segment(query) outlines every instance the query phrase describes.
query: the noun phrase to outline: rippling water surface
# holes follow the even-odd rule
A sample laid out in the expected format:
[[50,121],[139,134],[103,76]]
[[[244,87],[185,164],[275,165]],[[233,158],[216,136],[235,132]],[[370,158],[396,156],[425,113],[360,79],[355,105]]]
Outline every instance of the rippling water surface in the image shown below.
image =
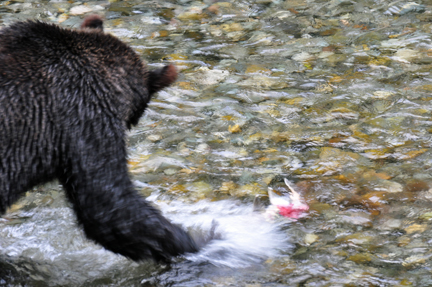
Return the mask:
[[[86,240],[75,222],[75,218],[56,183],[36,188],[14,205],[0,221],[0,286],[127,286],[431,286],[432,155],[430,150],[432,126],[432,1],[398,1],[290,0],[284,1],[113,1],[106,2],[42,1],[0,1],[0,24],[4,26],[18,20],[34,18],[77,28],[86,14],[97,13],[105,17],[106,30],[127,42],[154,68],[168,62],[174,63],[181,73],[176,84],[156,95],[139,125],[129,134],[130,170],[137,188],[160,208],[166,216],[199,237],[213,234],[213,239],[199,253],[179,258],[170,266],[131,262],[113,254]],[[253,212],[252,203],[256,195],[266,195],[268,186],[284,193],[283,177],[289,178],[311,208],[307,216],[295,222],[266,221],[260,212]]]
[[[74,222],[74,214],[67,205],[63,196],[53,189],[48,195],[36,193],[28,196],[38,203],[40,196],[45,196],[43,200],[52,200],[50,207],[37,207],[27,211],[14,213],[1,222],[0,234],[3,243],[0,247],[3,272],[14,278],[6,279],[36,284],[45,282],[49,285],[87,284],[94,285],[115,284],[126,282],[140,283],[145,277],[165,268],[148,263],[137,264],[105,250],[101,247],[88,241]],[[270,222],[260,213],[254,212],[251,204],[243,204],[239,201],[225,200],[216,202],[202,201],[195,204],[188,204],[178,201],[162,201],[161,196],[156,194],[148,198],[158,206],[169,219],[187,229],[197,238],[202,238],[211,234],[213,239],[196,254],[187,254],[184,259],[179,260],[171,267],[179,270],[180,274],[167,278],[169,282],[180,280],[188,273],[190,268],[194,268],[193,276],[198,276],[202,267],[214,269],[209,275],[216,271],[254,268],[258,268],[264,260],[270,257],[280,257],[281,251],[290,249],[289,238],[282,228],[289,225],[288,221]],[[204,281],[198,280],[196,284],[201,285]]]

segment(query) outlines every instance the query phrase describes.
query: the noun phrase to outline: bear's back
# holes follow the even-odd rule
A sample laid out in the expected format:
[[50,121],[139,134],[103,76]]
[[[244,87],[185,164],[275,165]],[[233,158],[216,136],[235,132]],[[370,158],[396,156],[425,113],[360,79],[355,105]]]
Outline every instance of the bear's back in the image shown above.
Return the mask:
[[108,72],[110,68],[117,72],[115,68],[119,66],[123,67],[127,66],[133,71],[144,68],[139,58],[131,48],[116,38],[97,29],[74,30],[62,28],[55,25],[37,21],[28,21],[24,22],[19,22],[0,30],[0,71],[3,76],[7,75],[14,76],[13,78],[31,75],[31,72],[48,73],[52,73],[56,69],[62,68],[66,69],[70,72],[80,68],[102,68],[101,73]]
[[[56,113],[54,117],[58,119],[68,116],[73,118],[77,116],[71,113],[79,106],[87,109],[81,109],[79,113],[109,113],[117,118],[129,119],[132,108],[143,101],[148,102],[147,79],[147,72],[146,67],[137,54],[127,45],[115,37],[105,33],[98,29],[73,30],[37,21],[25,21],[16,23],[0,31],[0,113],[7,109],[20,113],[25,110],[26,106],[33,106],[42,101],[46,102],[50,106],[44,110]],[[6,120],[5,116],[0,116],[0,122]]]

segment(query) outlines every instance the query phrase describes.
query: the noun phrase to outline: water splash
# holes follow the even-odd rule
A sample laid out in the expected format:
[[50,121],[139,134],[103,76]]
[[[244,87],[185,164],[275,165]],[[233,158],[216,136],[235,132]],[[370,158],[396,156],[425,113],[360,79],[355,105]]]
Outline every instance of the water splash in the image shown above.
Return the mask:
[[237,201],[227,200],[212,202],[205,200],[193,204],[189,204],[178,201],[172,201],[168,203],[164,200],[159,202],[161,195],[155,194],[148,198],[148,200],[155,202],[166,216],[174,223],[179,224],[187,229],[193,234],[199,233],[198,236],[204,236],[214,232],[214,239],[209,242],[197,254],[190,254],[186,256],[187,259],[197,263],[208,262],[217,266],[225,266],[233,268],[242,268],[257,264],[268,258],[277,256],[280,250],[288,250],[291,246],[286,233],[280,229],[287,221],[267,221],[261,213],[253,212],[253,205],[241,203]]
[[[153,272],[162,267],[151,262],[136,263],[106,250],[100,246],[88,240],[76,223],[76,219],[70,207],[66,207],[66,199],[62,195],[55,199],[57,207],[39,207],[26,211],[17,211],[0,220],[0,281],[5,275],[7,280],[12,280],[16,283],[27,282],[33,283],[44,282],[48,285],[79,284],[97,282],[101,278],[113,282],[136,278],[147,278]],[[281,229],[282,223],[266,221],[261,213],[253,212],[252,204],[245,204],[238,201],[226,200],[217,202],[203,201],[191,204],[178,201],[168,201],[159,194],[154,194],[147,199],[158,206],[171,221],[184,227],[196,238],[212,237],[197,254],[188,254],[174,266],[182,270],[208,263],[216,267],[243,268],[260,265],[266,259],[278,256],[280,249],[287,250],[290,246],[286,233]]]

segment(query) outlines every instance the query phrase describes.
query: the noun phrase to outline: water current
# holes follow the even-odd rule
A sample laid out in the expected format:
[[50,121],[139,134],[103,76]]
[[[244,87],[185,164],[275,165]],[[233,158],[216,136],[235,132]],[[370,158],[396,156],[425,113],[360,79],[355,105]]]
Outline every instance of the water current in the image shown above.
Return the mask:
[[[197,237],[209,236],[213,239],[197,254],[187,254],[170,265],[159,265],[151,262],[135,263],[109,252],[87,240],[76,224],[75,218],[57,182],[32,189],[0,219],[0,286],[323,286],[432,286],[432,155],[431,151],[432,115],[432,1],[313,0],[171,1],[54,1],[13,0],[0,2],[0,26],[6,26],[17,20],[38,19],[77,29],[85,15],[95,13],[105,17],[105,30],[130,44],[152,69],[170,62],[175,64],[180,72],[178,81],[155,97],[138,125],[128,135],[130,173],[138,190],[158,207],[172,221],[183,226]],[[259,212],[253,212],[253,201],[257,195],[265,197],[269,186],[280,192],[287,192],[282,178],[290,179],[310,208],[307,216],[296,221],[268,220]]]

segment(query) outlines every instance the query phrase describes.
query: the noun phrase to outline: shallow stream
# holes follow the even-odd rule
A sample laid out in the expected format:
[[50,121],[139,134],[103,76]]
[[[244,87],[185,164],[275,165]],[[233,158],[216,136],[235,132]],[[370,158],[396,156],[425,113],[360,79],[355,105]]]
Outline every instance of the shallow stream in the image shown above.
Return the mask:
[[[166,216],[194,233],[206,234],[214,230],[215,238],[198,253],[179,258],[170,267],[149,263],[138,264],[106,251],[85,239],[57,182],[36,188],[14,205],[0,221],[0,286],[349,286],[432,286],[432,154],[431,150],[432,120],[432,1],[263,0],[251,1],[112,1],[76,2],[72,1],[0,1],[0,25],[5,26],[15,21],[35,18],[77,29],[86,14],[97,13],[105,17],[105,29],[131,45],[153,69],[171,61],[181,71],[177,83],[157,95],[139,124],[129,134],[130,170],[137,188],[161,209]],[[280,220],[268,221],[258,212],[252,212],[255,195],[266,195],[269,186],[284,192],[283,178],[289,178],[311,208],[308,215],[295,222]]]

